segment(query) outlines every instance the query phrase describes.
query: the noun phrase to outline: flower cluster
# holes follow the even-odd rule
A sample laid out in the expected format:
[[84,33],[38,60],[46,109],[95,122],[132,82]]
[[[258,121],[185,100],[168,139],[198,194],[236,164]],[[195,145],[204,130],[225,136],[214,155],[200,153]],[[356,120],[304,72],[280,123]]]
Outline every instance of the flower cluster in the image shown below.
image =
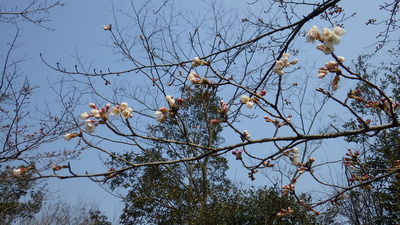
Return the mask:
[[248,108],[252,108],[252,107],[254,103],[253,101],[254,101],[253,99],[246,95],[242,95],[240,98],[240,102],[246,104],[247,109]]
[[371,176],[367,174],[363,175],[364,176],[359,176],[356,174],[352,174],[352,175],[348,180],[351,182],[356,182],[354,181],[363,182],[371,178]]
[[266,122],[270,122],[272,123],[277,127],[281,127],[282,125],[278,119],[273,119],[267,116],[264,116],[264,118]]
[[302,174],[306,172],[307,171],[311,172],[311,173],[315,171],[311,169],[312,164],[315,160],[315,158],[314,157],[310,157],[308,161],[305,163],[304,164],[298,163],[299,166],[298,169],[299,174]]
[[281,208],[280,212],[278,212],[276,216],[281,217],[292,214],[294,211],[294,210],[289,207],[287,209]]
[[252,181],[256,180],[255,179],[254,174],[258,172],[259,171],[254,169],[252,170],[248,173],[248,176],[251,180]]
[[264,165],[262,166],[269,167],[274,167],[274,163],[273,165],[270,160],[266,161],[265,160],[262,164]]
[[236,156],[236,160],[242,160],[242,153],[245,151],[242,149],[237,149],[233,151],[232,150],[232,154]]
[[359,89],[354,89],[356,90],[351,90],[348,94],[348,98],[350,98],[354,99],[359,102],[363,102],[364,100],[364,98],[360,96],[361,94],[361,90]]
[[220,119],[211,119],[210,121],[211,125],[215,126],[222,122],[226,122],[228,118],[229,107],[228,109],[227,104],[222,99],[220,102],[220,107],[221,107],[218,111],[218,112],[220,115]]
[[108,111],[112,105],[108,104],[100,109],[93,103],[89,103],[89,106],[91,109],[90,113],[84,112],[80,114],[80,119],[85,120],[86,120],[91,117],[93,117],[97,119],[101,119],[106,120],[108,119]]
[[63,139],[67,141],[69,141],[73,138],[79,136],[80,136],[80,134],[75,132],[76,133],[68,133],[63,136]]
[[264,116],[264,120],[267,122],[273,123],[277,128],[279,128],[285,125],[288,125],[291,121],[292,116],[290,114],[289,117],[288,115],[282,123],[281,123],[279,119],[273,119],[267,116]]
[[393,109],[393,111],[399,107],[400,105],[399,101],[395,103],[393,99],[391,98],[390,97],[389,101],[385,98],[381,98],[380,100],[381,102],[374,101],[368,100],[366,104],[366,107],[374,108],[383,110],[387,115],[391,117],[393,116],[392,111]]
[[226,103],[222,100],[221,99],[220,104],[221,109],[217,111],[219,112],[222,119],[225,120],[227,119],[228,115],[229,108],[227,107],[227,103]]
[[258,92],[257,92],[255,96],[252,98],[250,98],[250,97],[246,95],[242,95],[240,98],[240,102],[244,104],[246,104],[247,109],[248,108],[252,108],[254,104],[254,102],[257,102],[261,97],[266,95],[267,91],[266,90],[262,90]]
[[170,109],[165,108],[167,107],[162,107],[158,110],[154,112],[154,116],[157,121],[162,122],[166,119],[168,115],[174,115],[178,111],[180,106],[182,105],[184,101],[182,98],[175,99],[171,96],[169,95],[165,97],[165,98],[169,105]]
[[102,28],[106,31],[113,29],[112,28],[112,24],[109,24],[109,26],[103,25],[102,24]]
[[290,54],[288,53],[284,53],[281,58],[281,59],[276,61],[275,66],[272,71],[280,76],[282,76],[284,73],[283,68],[291,67],[289,66],[292,65],[297,64],[298,60],[297,58],[290,62],[289,61]]
[[211,84],[214,82],[208,80],[205,78],[201,78],[195,71],[191,71],[187,77],[187,81],[188,80],[193,84],[200,84],[204,85]]
[[324,44],[318,44],[316,48],[322,51],[327,55],[330,54],[334,51],[334,45],[338,45],[340,43],[340,39],[346,32],[344,29],[338,26],[334,27],[332,31],[328,28],[324,28],[323,27],[322,32],[318,29],[318,27],[314,25],[308,32],[306,36],[306,42],[310,42],[313,43],[317,40],[323,43]]
[[113,116],[121,116],[125,119],[131,118],[132,116],[133,109],[128,107],[128,103],[124,102],[123,101],[120,105],[116,105],[111,108],[109,114]]
[[286,185],[282,187],[282,189],[283,195],[287,195],[294,192],[295,188],[295,187],[294,183],[293,183]]
[[192,62],[192,67],[197,67],[203,65],[209,65],[209,63],[201,60],[199,57],[195,57]]
[[162,108],[158,108],[160,109],[154,112],[154,117],[155,117],[157,121],[161,122],[165,121],[166,117],[167,119],[168,109],[164,107],[160,107]]
[[[318,73],[318,78],[324,78],[329,72],[336,73],[340,72],[339,63],[335,61],[331,61],[327,63],[326,62],[325,67],[320,67]],[[338,59],[342,62],[346,59],[343,57],[338,57]]]
[[63,166],[58,165],[54,165],[52,166],[53,172],[58,171],[64,168],[69,168],[69,166],[67,165],[61,165]]
[[349,167],[350,169],[354,169],[354,166],[359,164],[358,159],[359,154],[360,156],[360,152],[358,151],[353,152],[351,149],[348,149],[348,153],[346,153],[346,156],[348,157],[344,157],[344,165]]
[[248,140],[252,137],[251,136],[246,129],[245,131],[244,129],[242,136],[241,137],[242,141]]
[[[327,63],[326,62],[325,67],[320,67],[318,73],[318,78],[324,78],[329,72],[333,73],[337,74],[336,75],[332,81],[331,83],[331,87],[333,91],[335,91],[337,90],[339,86],[340,76],[342,74],[340,69],[339,67],[339,63],[335,61],[331,61]],[[342,62],[346,59],[344,57],[340,57],[339,55],[338,59],[341,63]]]
[[11,170],[10,171],[12,175],[12,176],[17,177],[23,176],[24,175],[29,171],[35,168],[35,166],[34,165],[30,165],[27,167],[21,167]]
[[[129,103],[123,102],[119,105],[114,105],[112,108],[110,103],[107,104],[103,107],[99,108],[93,103],[89,103],[89,107],[91,108],[90,112],[84,112],[80,114],[80,119],[84,120],[84,131],[90,134],[95,132],[96,128],[99,124],[103,124],[109,119],[109,115],[114,116],[120,116],[126,119],[131,118],[132,116],[133,109],[128,106]],[[68,141],[72,139],[81,135],[82,134],[76,133],[68,133],[63,136],[63,139]]]
[[285,155],[288,155],[292,165],[297,166],[300,164],[299,159],[300,158],[299,149],[296,147],[294,147],[294,148],[285,153]]

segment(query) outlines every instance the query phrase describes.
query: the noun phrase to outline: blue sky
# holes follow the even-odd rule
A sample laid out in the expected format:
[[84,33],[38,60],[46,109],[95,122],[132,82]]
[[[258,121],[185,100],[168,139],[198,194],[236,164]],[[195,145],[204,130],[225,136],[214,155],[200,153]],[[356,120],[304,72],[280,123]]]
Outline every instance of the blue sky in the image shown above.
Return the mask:
[[[100,0],[85,0],[83,1],[69,1],[65,7],[54,8],[51,13],[51,21],[45,25],[55,30],[53,32],[28,23],[21,23],[19,26],[21,30],[19,42],[21,46],[14,52],[14,56],[24,56],[28,60],[22,64],[22,68],[33,84],[41,87],[34,99],[39,107],[45,102],[54,102],[54,93],[49,90],[49,83],[54,82],[65,76],[52,70],[42,63],[39,57],[40,52],[49,63],[55,64],[58,60],[71,68],[76,64],[76,57],[78,53],[86,64],[92,63],[95,68],[102,68],[106,65],[112,68],[124,68],[125,64],[118,62],[119,56],[113,55],[111,49],[105,45],[110,43],[109,33],[104,31],[100,26],[115,23],[112,13],[112,5],[110,1]],[[351,1],[343,1],[342,6],[349,15],[354,11],[357,15],[344,23],[347,34],[342,38],[342,42],[334,51],[339,55],[345,56],[349,61],[361,54],[369,52],[376,39],[375,38],[378,32],[374,26],[365,26],[365,22],[372,17],[379,19],[380,13],[376,13],[377,1],[371,0],[355,0]],[[59,195],[71,202],[76,202],[82,199],[97,202],[102,210],[106,213],[110,220],[116,221],[123,207],[120,200],[114,197],[105,191],[96,184],[86,179],[73,179],[67,180],[49,179],[48,183],[51,191],[54,192],[53,196]],[[304,42],[302,38],[296,42],[302,50],[299,57],[303,54],[306,62],[311,63],[315,62],[317,66],[321,66],[331,58],[314,50],[315,46]],[[237,181],[242,181],[247,184],[251,184],[246,175],[246,171],[241,168],[238,162],[234,161],[230,163],[231,168],[230,176]],[[204,12],[198,9],[204,4],[199,1],[192,2],[188,1],[175,1],[175,7],[195,11],[196,15]],[[82,160],[74,162],[75,167],[96,166],[96,164],[92,164],[93,158],[98,158],[98,154],[93,152],[82,155]],[[233,7],[241,13],[248,14],[247,5],[240,1],[224,1],[227,7]],[[344,155],[347,148],[345,143],[335,140],[325,145],[332,145],[341,146],[342,151],[337,155]],[[12,35],[15,31],[15,27],[7,24],[0,24],[1,29]],[[315,24],[321,27],[330,25],[323,21],[318,20],[310,22],[307,28]],[[9,36],[2,34],[0,46],[4,50],[4,43],[9,40]],[[2,5],[12,5],[14,1],[0,1]],[[265,184],[262,179],[257,179],[262,181],[251,183],[256,185]],[[57,148],[57,145],[50,144],[43,147],[50,148]],[[330,153],[323,152],[321,157],[331,157]],[[115,8],[119,7],[120,2],[115,0]],[[343,95],[349,87],[343,86]],[[159,0],[160,5],[164,1]],[[252,133],[258,133],[255,129]],[[54,106],[55,111],[59,110]]]

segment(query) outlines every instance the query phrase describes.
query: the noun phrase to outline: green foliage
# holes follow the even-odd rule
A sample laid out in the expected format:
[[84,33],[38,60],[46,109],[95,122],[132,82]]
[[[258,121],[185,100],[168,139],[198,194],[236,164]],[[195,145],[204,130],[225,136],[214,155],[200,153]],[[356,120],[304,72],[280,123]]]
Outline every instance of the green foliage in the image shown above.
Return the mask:
[[107,217],[98,210],[97,207],[87,203],[79,202],[72,205],[66,202],[60,200],[58,201],[47,202],[46,206],[42,207],[39,213],[33,217],[20,222],[21,225],[56,225],[60,224],[83,225],[111,225],[111,222],[107,221]]
[[[204,159],[166,165],[145,167],[127,171],[111,181],[110,186],[113,190],[120,187],[128,189],[128,193],[124,200],[125,205],[123,213],[120,218],[121,224],[323,224],[316,216],[310,215],[296,203],[294,197],[280,196],[280,190],[276,188],[264,188],[243,190],[232,184],[225,174],[228,168],[227,161],[224,157],[214,155],[210,152]],[[163,123],[149,127],[150,132],[154,138],[163,138],[182,141],[209,146],[218,145],[222,140],[219,135],[222,130],[220,125],[210,126],[209,119],[219,118],[219,100],[208,88],[200,87],[191,90],[187,89],[184,95],[185,103],[179,110],[177,115],[170,117]],[[154,140],[142,154],[136,154],[132,152],[125,152],[117,155],[133,163],[174,160],[178,160],[182,157],[194,157],[198,155],[208,153],[204,150],[190,145],[184,145],[160,143]],[[293,215],[277,217],[277,213],[289,207],[296,211]],[[115,167],[125,166],[124,162],[113,159],[108,163]],[[323,221],[332,221],[327,218],[321,217]],[[180,132],[181,128],[187,130],[187,132]],[[182,133],[188,133],[190,136],[183,136]],[[304,195],[301,199],[307,199]]]
[[14,222],[18,221],[31,217],[35,214],[41,209],[45,195],[45,191],[43,187],[39,186],[36,181],[29,180],[29,175],[25,176],[24,179],[20,179],[11,177],[9,171],[3,170],[0,174],[0,221],[2,221],[2,224],[10,224]]
[[89,224],[96,225],[111,225],[112,223],[106,220],[108,219],[108,218],[98,210],[89,210],[90,221]]
[[[375,182],[368,188],[359,188],[349,193],[347,197],[340,205],[341,213],[347,217],[353,224],[392,224],[399,223],[400,213],[400,176],[396,174]],[[369,175],[374,177],[383,175],[389,171],[397,165],[396,160],[400,160],[400,131],[397,127],[376,133],[345,137],[347,141],[357,143],[359,147],[361,154],[359,158],[359,167],[351,172],[360,176]],[[397,50],[390,52],[394,60],[390,63],[386,62],[377,67],[367,62],[369,57],[364,56],[360,58],[356,65],[357,72],[365,78],[374,82],[396,102],[400,100],[400,56]],[[376,121],[380,122],[384,122],[391,119],[381,110],[368,108],[365,107],[365,102],[353,102],[352,105],[362,116],[364,120],[370,119],[372,124]],[[365,100],[379,100],[382,96],[371,86],[364,85],[359,87]],[[355,128],[358,124],[355,120],[344,126]],[[398,116],[400,111],[395,112]],[[360,212],[365,212],[365,214],[360,214]]]
[[[209,208],[211,198],[222,191],[226,191],[230,183],[225,174],[228,168],[226,158],[214,155],[206,150],[198,148],[193,145],[200,145],[215,147],[223,141],[218,135],[222,130],[220,125],[212,126],[209,121],[214,118],[219,118],[219,100],[210,88],[200,86],[197,88],[184,90],[183,98],[184,102],[177,114],[169,116],[167,120],[157,125],[149,126],[149,131],[153,138],[163,138],[194,144],[192,145],[154,142],[149,143],[149,148],[139,155],[131,152],[126,152],[119,155],[131,162],[144,162],[178,160],[182,157],[186,158],[195,157],[199,155],[206,154],[204,158],[177,164],[139,168],[125,173],[111,182],[111,188],[116,188],[120,186],[131,189],[125,199],[125,208],[120,222],[127,224],[155,223],[160,224],[189,224],[193,221],[199,221],[203,218],[207,218],[209,213],[215,209]],[[113,159],[110,163],[114,167],[122,166],[123,162]]]
[[[334,215],[330,212],[317,216],[312,213],[306,212],[297,202],[293,196],[281,196],[281,191],[276,187],[272,187],[241,189],[235,187],[231,187],[230,191],[226,192],[214,199],[217,206],[215,206],[216,211],[212,213],[213,217],[209,220],[209,224],[291,224],[302,224],[306,225],[311,224],[329,224],[333,222]],[[286,209],[289,207],[294,210],[294,213],[281,217],[276,216],[282,209]],[[302,199],[310,200],[310,197],[305,195],[300,195]]]

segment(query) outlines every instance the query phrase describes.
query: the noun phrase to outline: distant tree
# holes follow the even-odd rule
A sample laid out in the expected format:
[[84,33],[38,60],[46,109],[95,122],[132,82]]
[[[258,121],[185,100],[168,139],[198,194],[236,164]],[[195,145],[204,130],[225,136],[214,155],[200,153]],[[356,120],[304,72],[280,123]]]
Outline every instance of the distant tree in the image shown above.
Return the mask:
[[47,203],[36,215],[21,221],[21,225],[54,225],[58,224],[67,225],[111,225],[111,222],[109,222],[107,217],[102,212],[97,209],[98,207],[85,203],[80,202],[72,204],[60,200],[51,203]]
[[[395,224],[400,223],[400,177],[398,172],[383,178],[376,182],[364,185],[349,192],[344,199],[340,200],[338,204],[341,213],[353,224]],[[392,128],[369,135],[350,136],[345,139],[350,142],[356,143],[357,149],[349,150],[348,156],[344,160],[347,167],[348,185],[353,185],[371,177],[379,177],[400,167],[400,132],[399,128]],[[397,48],[389,52],[393,59],[391,63],[383,63],[377,66],[369,63],[370,59],[368,55],[360,57],[356,65],[357,71],[365,78],[371,80],[376,80],[381,89],[387,93],[396,101],[400,101],[400,55]],[[373,121],[387,121],[386,112],[379,110],[379,103],[371,101],[371,99],[380,99],[381,94],[367,85],[360,84],[358,88],[358,95],[371,105],[375,104],[377,106],[376,110],[365,110],[362,101],[352,103],[353,107],[362,113],[364,118]],[[356,120],[347,124],[348,127],[355,127],[359,124]],[[400,111],[394,111],[397,117]]]
[[63,6],[65,5],[59,1],[53,0],[28,0],[30,1],[25,1],[21,3],[8,4],[8,5],[4,4],[0,6],[0,23],[8,23],[17,25],[22,22],[26,22],[35,24],[35,25],[49,29],[51,29],[45,26],[45,23],[50,21],[49,15],[51,10],[56,7]]
[[[274,186],[269,188],[265,187],[242,189],[233,187],[230,191],[225,193],[225,196],[217,196],[215,203],[219,205],[215,207],[215,224],[296,224],[302,225],[321,224],[334,224],[336,212],[333,210],[329,210],[321,214],[316,214],[303,209],[296,201],[292,195],[282,195],[279,187]],[[299,196],[307,202],[311,202],[311,197],[304,194],[299,194]],[[290,209],[297,213],[289,213]]]
[[[46,193],[45,186],[43,186],[38,183],[40,181],[34,181],[27,179],[15,179],[9,176],[10,172],[4,168],[0,174],[0,220],[2,225],[7,225],[12,224],[19,221],[20,222],[26,219],[32,218],[41,208],[44,202],[45,194]],[[26,178],[29,178],[30,174],[26,174]]]
[[[241,189],[232,184],[225,174],[228,167],[226,158],[215,155],[213,157],[170,165],[163,165],[140,168],[121,174],[111,182],[111,189],[123,188],[128,190],[128,194],[124,198],[125,207],[120,219],[122,224],[317,224],[316,216],[305,211],[289,217],[280,211],[290,208],[299,211],[301,206],[294,203],[294,196],[281,196],[278,188]],[[214,124],[210,123],[210,118],[216,118],[224,111],[220,110],[222,102],[210,92],[208,87],[197,86],[193,89],[185,89],[184,103],[180,108],[179,116],[169,118],[157,125],[148,128],[151,136],[155,138],[163,137],[181,141],[188,139],[196,145],[216,146],[223,140],[220,136],[221,128],[219,123]],[[133,163],[142,163],[156,161],[176,160],[183,156],[188,157],[202,150],[191,147],[161,143],[154,141],[149,149],[144,150],[142,155],[129,151],[122,154],[113,153]],[[175,130],[185,129],[188,134],[187,138]],[[109,161],[110,166],[120,167],[119,161]],[[276,216],[281,213],[281,217]]]
[[42,183],[36,180],[32,173],[36,174],[45,169],[56,171],[60,163],[77,155],[72,151],[39,151],[42,145],[58,139],[68,130],[68,125],[62,125],[63,115],[46,110],[42,105],[40,110],[35,109],[35,93],[40,87],[33,85],[29,77],[38,76],[23,70],[26,59],[24,55],[16,55],[16,49],[21,47],[20,41],[22,34],[20,28],[22,23],[29,23],[47,29],[52,29],[45,25],[49,20],[50,11],[57,7],[64,6],[60,1],[31,0],[22,2],[9,2],[0,6],[0,22],[2,26],[7,26],[12,29],[4,31],[1,40],[3,48],[0,57],[0,149],[0,218],[1,224],[16,224],[34,217],[40,210],[44,203],[47,191]]
[[[176,104],[184,102],[180,107],[180,113],[170,118],[159,118],[164,122],[157,125],[153,125],[148,128],[149,134],[154,140],[149,143],[149,149],[143,149],[143,155],[128,151],[123,154],[115,154],[132,162],[141,163],[171,160],[178,160],[184,157],[194,157],[198,154],[206,154],[210,155],[201,159],[190,161],[180,164],[148,167],[125,172],[111,183],[112,188],[124,187],[129,189],[129,193],[125,199],[125,209],[120,221],[124,224],[140,223],[175,224],[187,224],[195,221],[200,222],[210,217],[216,210],[210,200],[221,192],[229,191],[230,182],[226,177],[227,159],[193,146],[187,146],[177,145],[173,143],[167,144],[157,141],[158,138],[164,137],[175,140],[191,142],[195,145],[202,145],[212,147],[217,146],[223,141],[219,134],[222,130],[219,124],[214,125],[209,121],[222,113],[218,111],[221,103],[209,86],[204,87],[199,86],[193,89],[187,88],[182,98],[176,100]],[[110,161],[110,166],[121,167],[119,161]],[[185,136],[178,130],[188,132]]]

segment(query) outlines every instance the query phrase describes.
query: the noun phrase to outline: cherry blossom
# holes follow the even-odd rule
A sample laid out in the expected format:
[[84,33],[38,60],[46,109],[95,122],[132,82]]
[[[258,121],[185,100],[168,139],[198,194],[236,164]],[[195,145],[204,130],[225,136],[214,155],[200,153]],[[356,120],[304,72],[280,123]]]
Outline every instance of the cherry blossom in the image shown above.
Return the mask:
[[240,100],[242,103],[246,103],[251,100],[250,99],[248,96],[244,95],[243,94],[240,98]]
[[85,128],[84,128],[86,132],[90,134],[94,132],[96,128],[96,125],[95,125],[93,120],[88,119],[88,120],[85,121]]
[[249,138],[250,140],[251,136],[246,129],[245,131],[244,129],[243,133],[243,137],[248,140]]
[[127,119],[131,117],[132,117],[132,115],[133,109],[131,108],[126,108],[128,109],[124,109],[121,113],[121,116],[125,119]]
[[197,67],[201,65],[208,65],[208,63],[204,61],[202,61],[199,57],[195,57],[192,62],[192,66],[195,67]]
[[72,139],[72,134],[68,133],[64,135],[63,138],[64,140],[69,141]]
[[160,111],[156,111],[155,110],[154,115],[157,121],[161,122],[164,118],[164,114]]
[[91,116],[86,112],[84,112],[80,114],[80,119],[85,120],[89,118]]
[[279,75],[279,76],[283,76],[284,73],[283,68],[287,68],[291,66],[289,65],[294,65],[298,63],[298,59],[297,58],[290,62],[289,61],[290,54],[288,53],[284,53],[280,59],[275,62],[275,67],[273,68],[273,72]]
[[202,80],[198,78],[200,78],[200,77],[195,71],[191,71],[188,76],[187,79],[188,80],[194,84],[196,84],[200,82]]
[[324,44],[318,44],[316,48],[322,51],[327,55],[330,54],[334,51],[334,45],[336,45],[340,44],[340,39],[346,32],[344,29],[338,26],[334,27],[333,30],[332,30],[328,28],[323,28],[321,33],[318,28],[314,25],[308,32],[306,36],[306,42],[310,42],[313,43],[317,40],[323,43]]
[[119,116],[121,112],[120,108],[117,104],[116,106],[111,107],[110,111],[110,115],[115,116]]
[[92,116],[94,116],[96,118],[100,118],[100,111],[97,109],[92,109],[90,112]]

